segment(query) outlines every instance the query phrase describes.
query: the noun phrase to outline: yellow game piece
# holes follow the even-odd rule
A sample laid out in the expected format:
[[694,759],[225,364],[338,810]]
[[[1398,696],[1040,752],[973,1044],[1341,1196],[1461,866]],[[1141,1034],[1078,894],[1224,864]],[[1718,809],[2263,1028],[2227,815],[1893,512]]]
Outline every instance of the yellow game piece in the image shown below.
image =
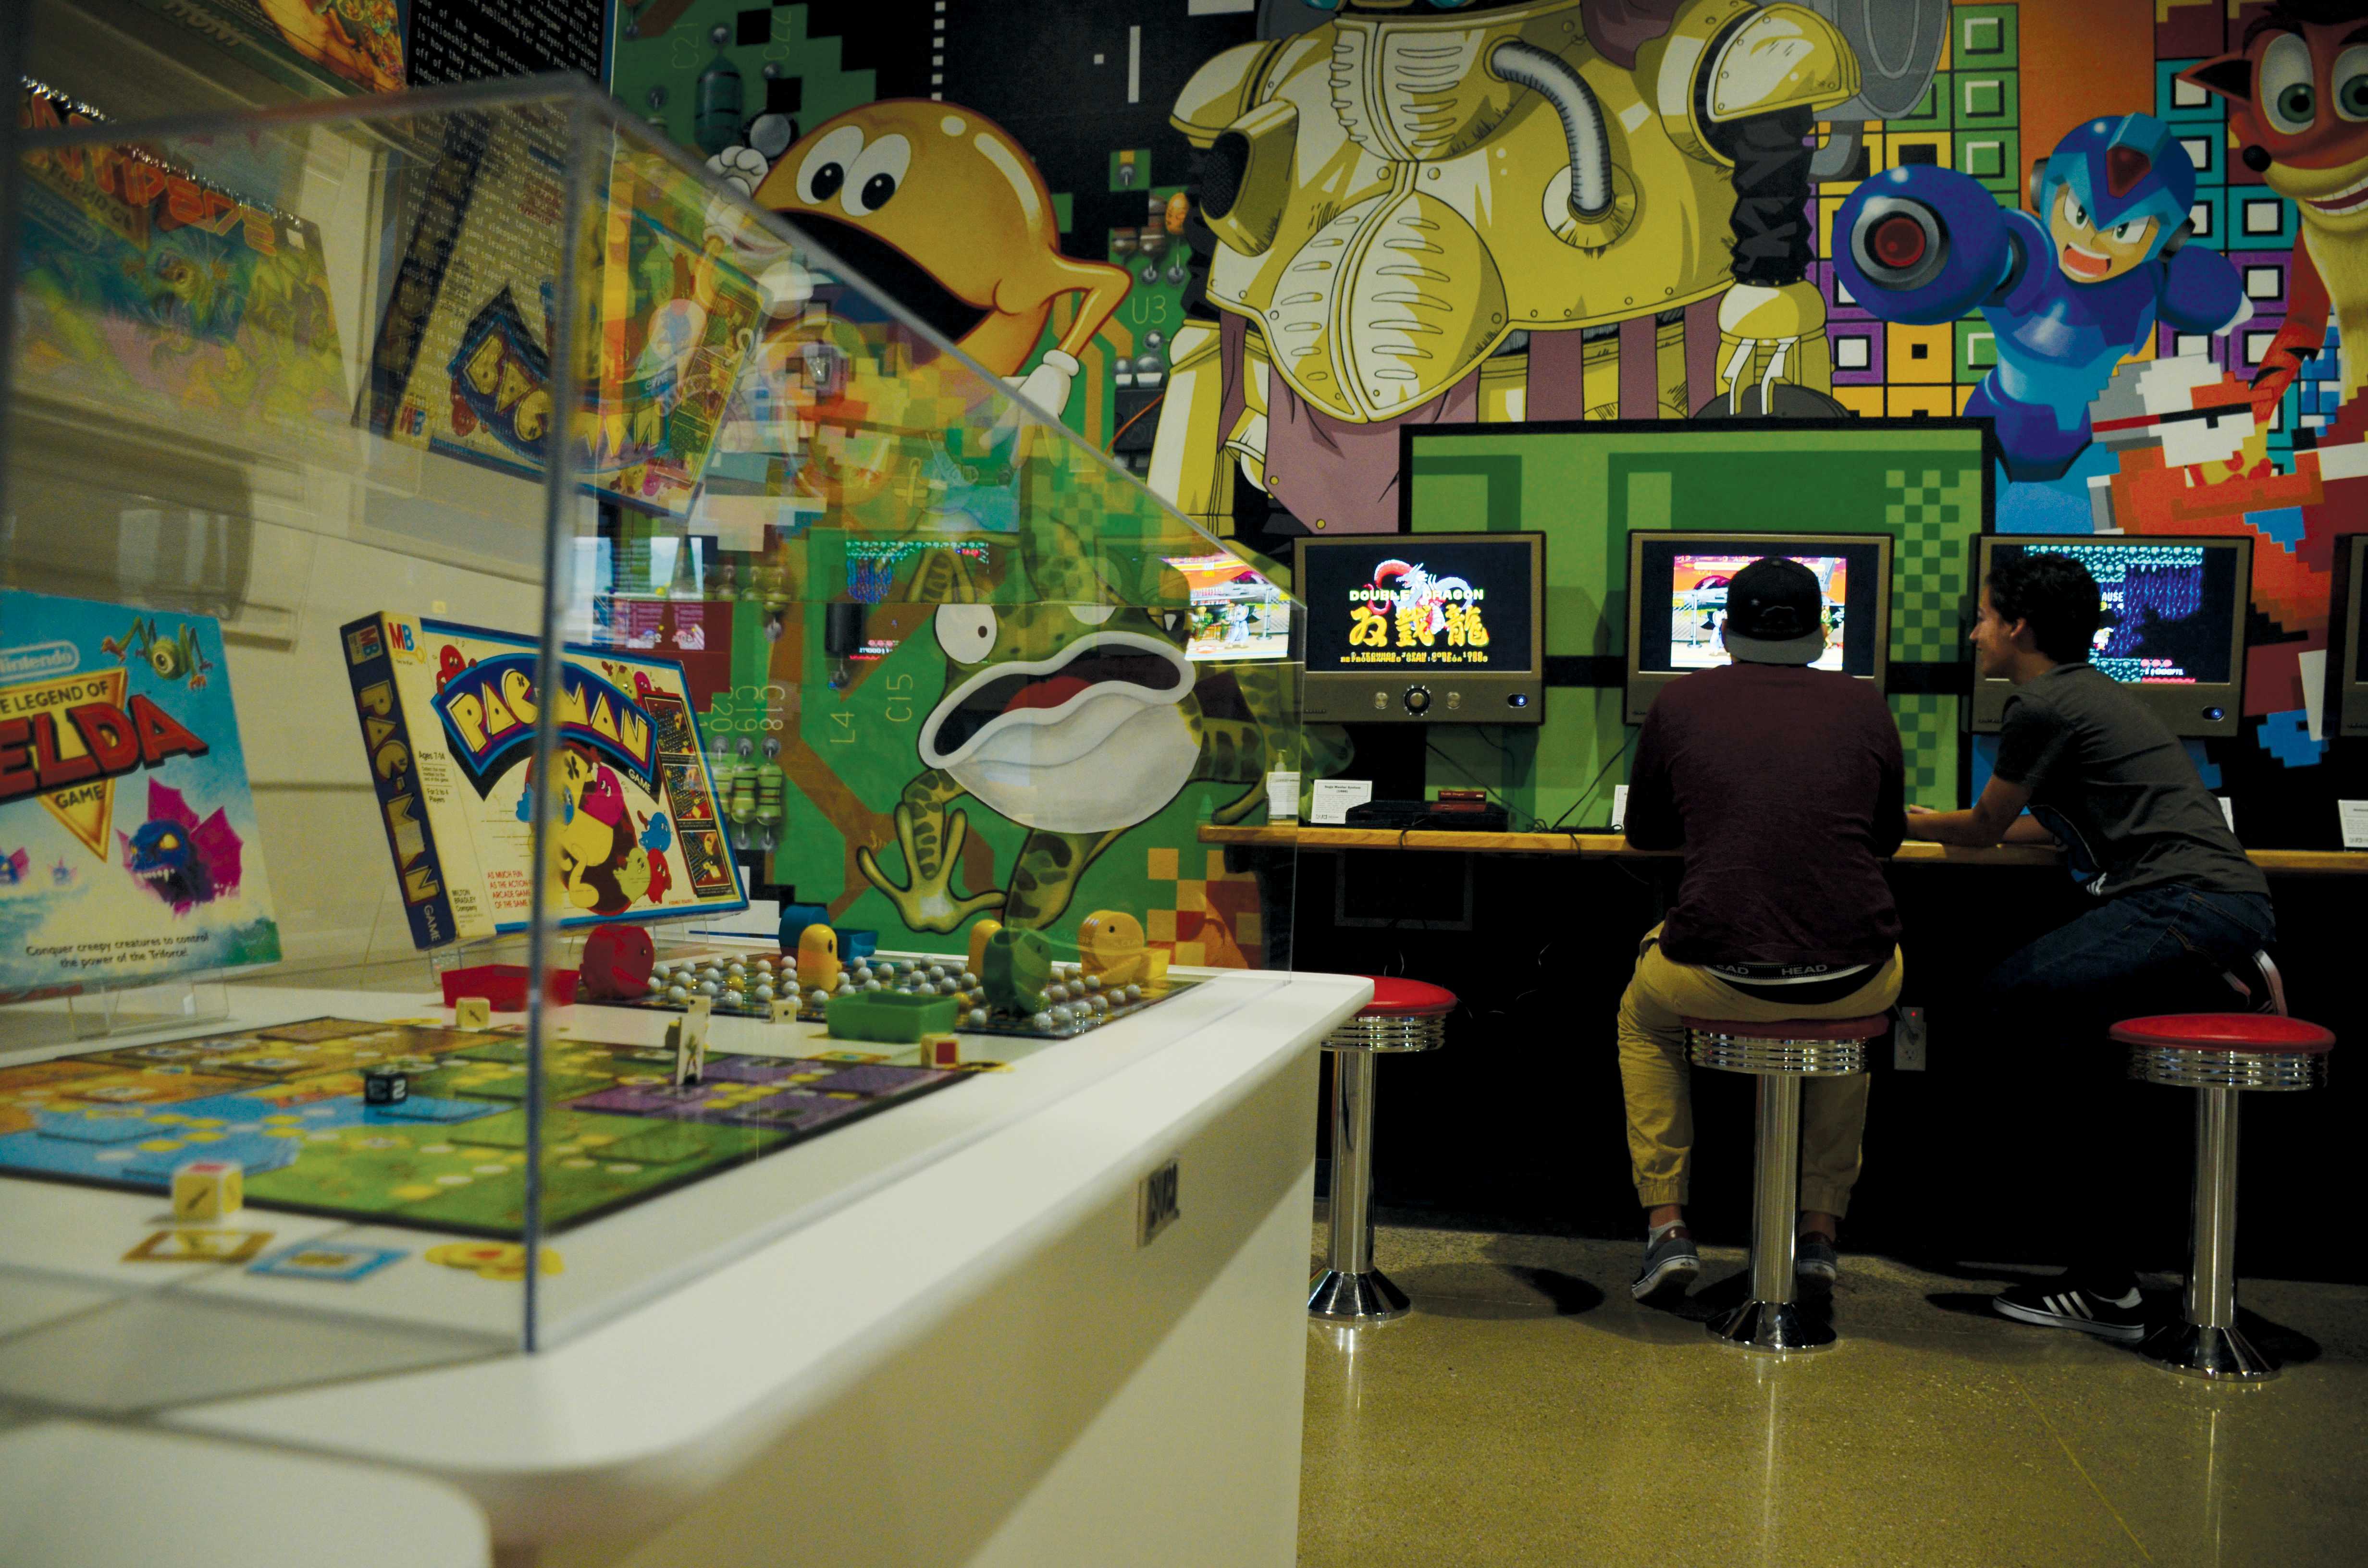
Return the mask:
[[491,1018],[491,1006],[489,999],[484,997],[463,996],[456,999],[454,1027],[465,1030],[480,1030],[489,1027]]
[[1087,972],[1097,975],[1106,987],[1138,983],[1148,977],[1144,931],[1134,916],[1121,911],[1103,910],[1092,913],[1079,926],[1080,958]]
[[210,1222],[226,1218],[243,1208],[243,1165],[239,1162],[221,1160],[193,1160],[181,1164],[173,1174],[171,1187],[173,1215],[176,1222]]
[[1001,923],[991,919],[984,919],[973,925],[969,937],[967,969],[973,974],[984,974],[985,948],[990,938],[1002,929]]
[[826,925],[809,925],[799,938],[796,966],[797,983],[802,991],[820,990],[828,993],[837,989],[840,970],[836,932]]
[[1170,957],[1167,949],[1149,947],[1144,953],[1144,967],[1141,983],[1147,986],[1165,983]]
[[931,1068],[952,1068],[962,1064],[959,1037],[951,1031],[924,1034],[918,1043],[920,1066]]

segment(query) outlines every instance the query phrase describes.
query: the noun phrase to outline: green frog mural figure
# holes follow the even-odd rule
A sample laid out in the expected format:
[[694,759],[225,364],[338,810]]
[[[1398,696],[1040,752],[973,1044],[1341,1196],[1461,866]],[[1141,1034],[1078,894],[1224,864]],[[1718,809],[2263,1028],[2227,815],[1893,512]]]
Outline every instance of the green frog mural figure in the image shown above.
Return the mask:
[[[1185,611],[1060,602],[1019,605],[945,604],[934,613],[934,633],[949,662],[945,693],[920,727],[917,750],[926,769],[905,787],[894,816],[907,878],[899,883],[867,847],[858,852],[860,869],[914,931],[950,932],[976,913],[997,909],[1005,925],[1042,929],[1062,916],[1087,867],[1128,830],[1156,815],[1196,779],[1242,787],[1213,812],[1218,824],[1239,822],[1262,801],[1267,769],[1295,767],[1301,739],[1289,699],[1291,665],[1280,663],[1196,668],[1183,652]],[[1005,889],[962,893],[951,883],[969,823],[956,802],[965,795],[1029,829]]]

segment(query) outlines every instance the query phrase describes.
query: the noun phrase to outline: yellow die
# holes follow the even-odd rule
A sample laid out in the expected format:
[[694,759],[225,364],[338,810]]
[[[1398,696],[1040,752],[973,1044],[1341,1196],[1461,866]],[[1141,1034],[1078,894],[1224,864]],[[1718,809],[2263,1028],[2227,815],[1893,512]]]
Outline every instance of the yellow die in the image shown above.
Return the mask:
[[243,1165],[237,1161],[199,1160],[184,1163],[174,1171],[171,1192],[174,1219],[182,1222],[219,1221],[233,1214],[243,1207]]
[[462,996],[455,1000],[455,1028],[464,1030],[482,1030],[489,1027],[491,1015],[490,1000],[483,997]]

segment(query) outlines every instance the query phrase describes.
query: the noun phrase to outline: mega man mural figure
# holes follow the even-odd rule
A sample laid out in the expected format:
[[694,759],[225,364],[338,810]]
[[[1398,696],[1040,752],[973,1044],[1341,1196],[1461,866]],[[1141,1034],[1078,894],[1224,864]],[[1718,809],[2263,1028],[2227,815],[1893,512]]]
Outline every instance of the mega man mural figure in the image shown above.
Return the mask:
[[1881,319],[1918,324],[1951,323],[1976,307],[1994,330],[1998,364],[1971,396],[1965,414],[1993,417],[2009,479],[2040,482],[2061,476],[2092,438],[2087,406],[2108,386],[2117,362],[2146,346],[2157,319],[2186,334],[2223,332],[2251,313],[2236,270],[2218,252],[2187,245],[2195,167],[2167,125],[2146,115],[2089,120],[2068,134],[2032,179],[2032,213],[2002,209],[1990,192],[1965,175],[1930,165],[1895,167],[1861,183],[1838,215],[1837,274],[1863,308]]

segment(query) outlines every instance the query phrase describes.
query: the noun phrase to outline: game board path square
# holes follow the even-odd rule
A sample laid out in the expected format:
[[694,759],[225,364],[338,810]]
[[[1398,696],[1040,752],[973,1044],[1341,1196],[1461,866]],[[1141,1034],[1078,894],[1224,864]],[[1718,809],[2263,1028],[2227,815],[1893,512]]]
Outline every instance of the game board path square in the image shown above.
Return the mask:
[[675,1119],[689,1119],[718,1108],[713,1105],[717,1085],[702,1085],[680,1086],[614,1087],[574,1102],[570,1109],[598,1114],[650,1117]]
[[419,1096],[389,1105],[364,1105],[363,1122],[458,1123],[497,1113],[504,1108],[492,1102]]
[[850,1093],[868,1096],[897,1092],[939,1082],[955,1075],[944,1070],[882,1064],[867,1064],[847,1068],[805,1085],[806,1089],[816,1094]]
[[236,1161],[250,1176],[279,1170],[295,1163],[301,1147],[297,1140],[256,1132],[239,1132],[202,1143],[188,1143],[176,1140],[157,1140],[172,1145],[163,1150],[142,1150],[118,1168],[122,1179],[163,1185],[170,1181],[175,1168],[191,1159]]
[[829,1064],[805,1059],[727,1055],[711,1055],[704,1069],[707,1080],[747,1084],[767,1084],[782,1082],[795,1075],[828,1072]]
[[332,1017],[323,1017],[287,1024],[256,1028],[254,1032],[258,1038],[280,1041],[313,1043],[380,1032],[383,1026],[366,1021]]
[[156,1125],[148,1119],[144,1111],[99,1110],[36,1111],[33,1130],[40,1136],[97,1144],[110,1144],[157,1136]]
[[818,1095],[803,1089],[790,1090],[738,1108],[740,1118],[748,1124],[803,1132],[865,1109],[862,1099],[842,1099]]

